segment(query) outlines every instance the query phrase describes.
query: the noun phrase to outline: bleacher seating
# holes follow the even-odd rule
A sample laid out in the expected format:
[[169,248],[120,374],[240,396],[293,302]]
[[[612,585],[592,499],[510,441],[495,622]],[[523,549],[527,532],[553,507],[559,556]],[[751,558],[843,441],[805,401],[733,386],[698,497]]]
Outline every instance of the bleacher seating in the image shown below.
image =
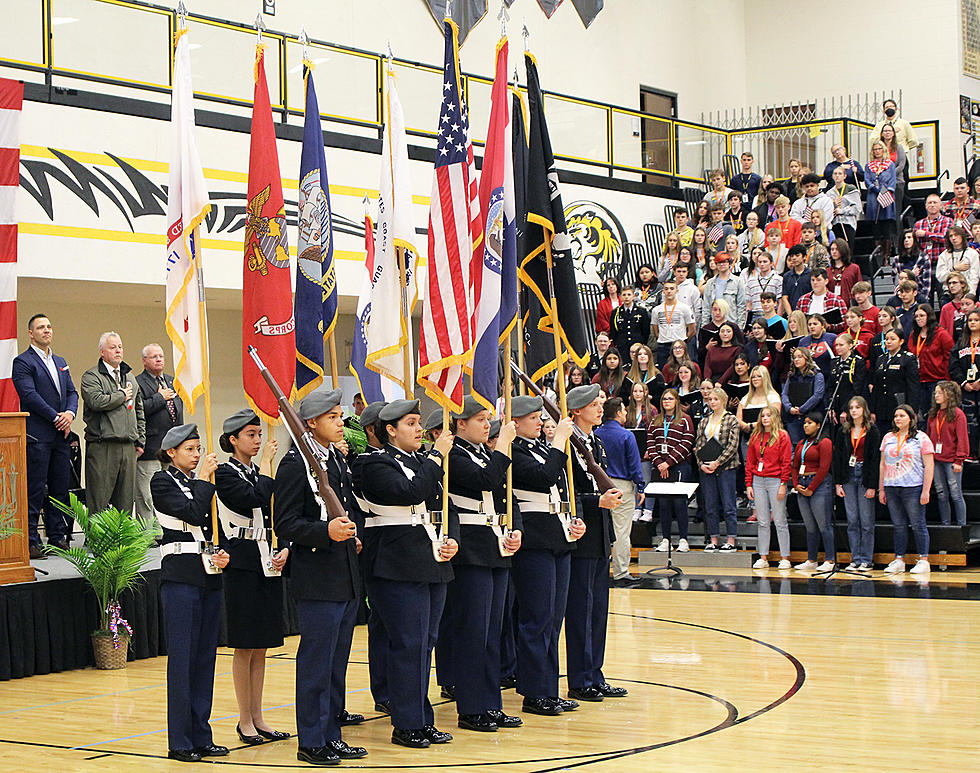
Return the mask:
[[653,260],[662,253],[664,242],[669,228],[673,228],[673,212],[685,208],[667,204],[664,208],[665,221],[668,225],[668,227],[658,224],[648,223],[643,226],[643,234],[649,258]]
[[643,244],[632,242],[628,242],[624,244],[624,253],[619,273],[618,279],[622,287],[631,286],[635,283],[638,270],[642,264],[650,262],[646,246]]

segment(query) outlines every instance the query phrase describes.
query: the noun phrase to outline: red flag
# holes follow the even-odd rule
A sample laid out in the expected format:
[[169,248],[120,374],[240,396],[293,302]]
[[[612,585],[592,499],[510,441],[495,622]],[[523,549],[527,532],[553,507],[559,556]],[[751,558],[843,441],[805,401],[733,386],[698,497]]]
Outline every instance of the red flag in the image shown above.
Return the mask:
[[266,421],[278,420],[279,410],[276,401],[248,354],[248,348],[253,345],[285,394],[291,392],[295,375],[295,345],[293,309],[285,212],[275,135],[264,65],[264,47],[260,44],[256,50],[254,100],[251,130],[243,277],[243,319],[242,352],[244,390],[251,407]]

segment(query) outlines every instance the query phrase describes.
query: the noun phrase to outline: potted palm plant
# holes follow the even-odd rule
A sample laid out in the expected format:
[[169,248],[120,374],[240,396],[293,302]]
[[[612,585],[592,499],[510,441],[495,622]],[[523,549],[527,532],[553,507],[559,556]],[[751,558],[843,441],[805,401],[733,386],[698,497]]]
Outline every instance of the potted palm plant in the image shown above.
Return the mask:
[[85,538],[85,545],[65,550],[48,544],[47,551],[69,561],[94,590],[100,610],[100,625],[92,635],[96,667],[102,669],[125,668],[131,630],[128,623],[121,615],[119,599],[123,592],[135,586],[142,580],[140,570],[149,560],[148,550],[155,540],[153,534],[142,522],[125,511],[110,507],[94,514],[72,493],[68,505],[56,501],[57,506],[69,517],[76,521]]

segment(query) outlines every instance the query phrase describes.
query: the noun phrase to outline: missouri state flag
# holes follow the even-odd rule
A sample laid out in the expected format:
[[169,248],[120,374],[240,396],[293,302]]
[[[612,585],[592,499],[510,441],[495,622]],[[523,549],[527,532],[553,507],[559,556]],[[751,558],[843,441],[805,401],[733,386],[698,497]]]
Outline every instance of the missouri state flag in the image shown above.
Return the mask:
[[242,353],[244,390],[249,403],[262,419],[269,422],[278,421],[279,409],[275,398],[248,354],[249,347],[254,347],[285,394],[292,392],[296,358],[293,311],[285,210],[273,121],[264,64],[264,46],[260,43],[256,48],[254,97],[251,133],[244,246]]

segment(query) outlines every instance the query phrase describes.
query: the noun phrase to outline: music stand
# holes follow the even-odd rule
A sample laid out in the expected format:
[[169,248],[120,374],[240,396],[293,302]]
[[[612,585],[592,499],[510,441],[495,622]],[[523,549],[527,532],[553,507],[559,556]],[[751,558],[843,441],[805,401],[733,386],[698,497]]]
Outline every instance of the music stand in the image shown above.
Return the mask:
[[[685,505],[689,505],[690,498],[698,488],[698,483],[652,481],[643,489],[646,495],[658,495],[680,496],[684,497]],[[668,540],[667,563],[664,567],[656,567],[645,572],[647,576],[655,576],[659,573],[665,572],[668,579],[684,574],[683,570],[673,565],[672,560],[672,542],[668,534],[662,536]]]

